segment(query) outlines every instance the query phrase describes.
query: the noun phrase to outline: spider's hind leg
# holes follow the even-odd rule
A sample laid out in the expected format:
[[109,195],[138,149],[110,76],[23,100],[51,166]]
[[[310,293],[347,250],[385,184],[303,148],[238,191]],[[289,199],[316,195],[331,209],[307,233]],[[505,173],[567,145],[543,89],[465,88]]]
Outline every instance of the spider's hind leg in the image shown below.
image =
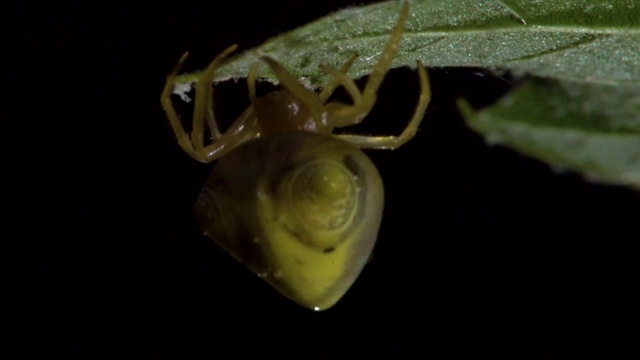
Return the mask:
[[238,46],[235,44],[226,49],[213,60],[202,74],[196,86],[196,92],[194,105],[193,124],[191,137],[193,142],[193,146],[198,153],[202,154],[204,150],[204,138],[205,128],[204,123],[206,119],[210,132],[215,141],[223,137],[218,127],[215,117],[214,111],[213,88],[213,78],[215,71],[229,54],[236,50]]
[[427,73],[422,64],[418,61],[418,70],[421,90],[417,106],[409,123],[399,136],[373,136],[351,135],[335,135],[339,138],[357,147],[362,148],[387,149],[395,149],[401,146],[414,137],[423,118],[431,98],[431,94],[430,85]]
[[183,64],[188,56],[188,52],[186,52],[181,57],[171,73],[167,77],[167,81],[165,86],[161,95],[161,104],[167,116],[172,129],[181,148],[189,155],[196,160],[201,161],[199,154],[195,150],[190,137],[185,130],[172,102],[171,97],[175,84],[175,79]]

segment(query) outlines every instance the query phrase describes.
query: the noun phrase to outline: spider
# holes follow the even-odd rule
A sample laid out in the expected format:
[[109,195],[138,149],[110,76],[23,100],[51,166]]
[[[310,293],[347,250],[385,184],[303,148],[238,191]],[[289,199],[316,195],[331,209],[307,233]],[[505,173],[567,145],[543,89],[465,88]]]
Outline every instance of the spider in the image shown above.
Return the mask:
[[[354,81],[345,75],[358,56],[352,57],[339,71],[323,64],[321,68],[331,76],[329,83],[317,94],[301,85],[292,74],[273,58],[266,56],[260,57],[273,70],[283,89],[272,92],[261,98],[256,97],[256,75],[259,63],[254,64],[248,73],[247,82],[251,105],[241,114],[224,134],[220,131],[215,117],[212,85],[215,71],[238,46],[234,44],[217,56],[205,70],[197,84],[191,135],[186,132],[172,103],[170,96],[175,84],[176,77],[188,55],[184,54],[169,76],[161,97],[161,102],[180,146],[188,155],[201,162],[210,163],[222,157],[232,149],[249,140],[278,133],[301,131],[334,136],[358,148],[383,149],[396,149],[412,138],[416,133],[430,100],[430,89],[426,72],[422,64],[418,61],[418,68],[421,90],[417,106],[407,127],[397,136],[373,136],[342,134],[332,134],[334,129],[358,124],[368,115],[377,99],[377,91],[398,51],[405,23],[409,14],[409,4],[405,2],[398,22],[385,48],[370,74],[364,89],[360,91]],[[332,93],[340,85],[344,86],[354,103],[345,104],[334,101],[326,103]],[[213,142],[205,146],[205,122],[209,129]]]
[[[297,79],[274,59],[266,56],[261,58],[275,73],[283,88],[260,98],[256,97],[257,64],[251,67],[247,80],[251,104],[224,134],[219,130],[213,109],[213,75],[225,58],[238,47],[234,44],[216,57],[204,72],[197,85],[191,136],[185,131],[170,99],[176,76],[188,54],[183,55],[168,79],[160,99],[179,144],[185,152],[195,159],[206,163],[218,161],[201,191],[195,206],[196,217],[205,233],[238,260],[286,296],[303,306],[317,310],[328,309],[343,296],[358,276],[371,255],[381,221],[384,198],[382,181],[373,163],[359,148],[394,149],[404,144],[415,135],[431,97],[426,71],[418,62],[421,91],[418,104],[408,125],[399,136],[375,136],[332,134],[334,129],[360,123],[376,103],[376,93],[397,53],[410,7],[405,3],[395,29],[362,91],[346,74],[358,56],[353,57],[338,70],[325,65],[321,68],[331,76],[328,84],[317,94],[298,83]],[[327,101],[335,89],[342,85],[354,101],[351,105]],[[207,127],[213,141],[205,146],[204,140]]]

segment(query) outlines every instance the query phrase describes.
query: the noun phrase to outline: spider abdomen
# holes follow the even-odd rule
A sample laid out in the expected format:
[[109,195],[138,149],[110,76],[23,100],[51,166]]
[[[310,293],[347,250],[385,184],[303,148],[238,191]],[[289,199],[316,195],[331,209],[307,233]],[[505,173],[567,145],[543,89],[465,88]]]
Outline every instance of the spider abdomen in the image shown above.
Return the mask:
[[196,215],[204,232],[237,259],[289,298],[306,307],[319,310],[328,308],[341,298],[358,276],[371,254],[381,220],[384,199],[382,181],[373,163],[358,149],[334,137],[302,132],[294,132],[258,138],[241,145],[219,160],[205,184],[196,204]]

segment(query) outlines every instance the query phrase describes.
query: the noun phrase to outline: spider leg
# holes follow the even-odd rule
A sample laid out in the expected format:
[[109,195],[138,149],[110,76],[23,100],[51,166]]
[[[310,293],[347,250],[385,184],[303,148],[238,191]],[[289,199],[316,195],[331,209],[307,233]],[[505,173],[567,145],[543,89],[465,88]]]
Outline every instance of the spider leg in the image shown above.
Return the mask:
[[340,109],[336,109],[333,115],[340,119],[353,119],[351,123],[356,124],[360,122],[371,110],[377,99],[376,93],[398,52],[405,24],[409,15],[409,2],[405,1],[399,18],[391,36],[372,71],[369,77],[366,85],[362,92],[363,97],[352,106],[344,107]]
[[361,93],[353,81],[345,75],[360,55],[356,54],[344,64],[340,70],[338,71],[326,65],[321,65],[321,68],[331,76],[331,78],[327,85],[322,88],[322,90],[318,96],[321,102],[325,103],[337,87],[338,85],[342,84],[346,88],[355,103],[356,99],[355,94],[357,94],[357,98],[361,98]]
[[[224,134],[219,131],[213,110],[213,94],[212,81],[215,70],[226,57],[238,47],[234,44],[217,56],[203,73],[197,85],[195,98],[193,124],[193,128],[191,136],[186,132],[174,107],[170,97],[174,87],[176,77],[188,55],[188,52],[182,56],[173,70],[167,78],[167,82],[161,96],[161,104],[167,115],[171,126],[182,149],[193,158],[201,162],[207,163],[216,160],[241,143],[258,136],[257,118],[252,106],[248,107]],[[206,119],[212,135],[216,141],[208,146],[204,146],[205,119]]]
[[248,91],[250,100],[252,104],[254,104],[256,100],[256,82],[257,72],[259,64],[255,63],[251,66],[247,79]]
[[252,106],[249,106],[238,118],[224,134],[218,140],[202,149],[199,153],[202,159],[200,161],[208,163],[218,159],[243,142],[250,140],[259,136],[259,128],[257,124],[257,116]]
[[[349,62],[339,71],[325,65],[321,65],[321,68],[327,73],[332,76],[332,78],[329,84],[330,88],[330,92],[326,95],[327,99],[337,86],[338,85],[343,85],[356,105],[360,100],[361,102],[362,94],[353,80],[346,75],[349,66],[355,61],[355,57]],[[335,101],[333,101],[325,105],[325,111],[329,114],[328,118],[332,126],[337,127],[342,127],[352,125],[359,122],[363,118],[355,119],[348,113],[344,117],[343,114],[355,105],[348,105]],[[322,99],[325,92],[324,89],[319,96]]]
[[181,57],[171,73],[167,77],[167,81],[165,86],[161,95],[161,104],[168,117],[169,122],[181,148],[194,159],[201,161],[200,155],[195,150],[189,136],[185,130],[171,100],[171,96],[175,83],[175,79],[182,66],[182,65],[188,56],[188,52],[185,52]]
[[399,136],[372,136],[350,135],[334,135],[337,137],[359,148],[388,149],[396,149],[414,137],[423,118],[426,110],[431,98],[430,86],[428,77],[423,65],[418,61],[418,70],[421,89],[418,104],[408,125]]
[[355,82],[344,73],[340,71],[334,69],[326,65],[321,65],[322,70],[332,76],[332,80],[341,83],[347,91],[352,98],[355,103],[361,100],[362,95]]
[[214,113],[213,88],[213,76],[215,71],[226,57],[239,47],[235,44],[226,49],[213,60],[201,76],[196,86],[196,92],[194,105],[193,124],[191,137],[194,147],[197,152],[202,153],[204,146],[204,134],[205,130],[204,123],[206,119],[212,135],[216,140],[222,137],[217,124]]

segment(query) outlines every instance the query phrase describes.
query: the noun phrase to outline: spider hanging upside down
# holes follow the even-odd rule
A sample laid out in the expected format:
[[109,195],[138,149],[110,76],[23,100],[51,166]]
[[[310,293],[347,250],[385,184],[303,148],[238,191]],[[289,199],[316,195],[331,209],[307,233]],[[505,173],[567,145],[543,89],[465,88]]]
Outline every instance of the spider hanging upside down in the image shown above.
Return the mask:
[[[323,70],[331,76],[329,83],[317,94],[301,85],[294,76],[275,60],[266,56],[261,58],[275,73],[283,89],[257,99],[255,90],[257,63],[252,67],[247,78],[251,104],[223,135],[219,130],[213,110],[213,79],[215,71],[227,56],[238,47],[234,44],[216,57],[204,72],[197,84],[191,136],[185,131],[170,98],[177,74],[188,54],[183,55],[168,79],[160,99],[179,144],[185,152],[198,161],[208,163],[219,160],[201,191],[195,206],[196,217],[205,233],[237,259],[286,296],[301,305],[316,310],[324,310],[334,305],[346,292],[360,273],[372,253],[381,220],[384,198],[382,181],[373,163],[358,148],[395,149],[411,139],[416,133],[430,99],[429,83],[424,67],[418,63],[421,92],[414,114],[405,130],[398,136],[372,136],[332,134],[333,129],[360,123],[376,102],[376,93],[398,51],[405,23],[409,15],[409,4],[405,2],[399,19],[362,92],[346,74],[357,58],[356,55],[339,70],[322,65]],[[326,101],[340,84],[345,88],[354,102],[350,105]],[[206,126],[213,139],[212,143],[204,145]]]

